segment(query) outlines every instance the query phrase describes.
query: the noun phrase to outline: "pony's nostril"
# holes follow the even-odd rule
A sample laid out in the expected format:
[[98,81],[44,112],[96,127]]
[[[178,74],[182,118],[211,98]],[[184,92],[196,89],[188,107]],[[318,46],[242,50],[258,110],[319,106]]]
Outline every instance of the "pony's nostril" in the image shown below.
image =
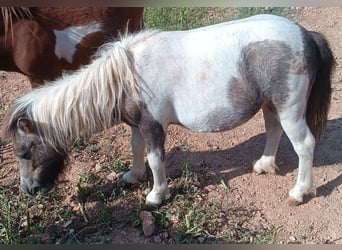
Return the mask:
[[38,193],[40,191],[41,187],[40,186],[36,186],[38,187],[35,187],[32,189],[33,193],[32,194],[34,195]]
[[21,189],[26,193],[30,195],[35,195],[39,192],[40,192],[42,187],[37,181],[33,181],[33,183],[29,185],[26,182],[26,185],[22,185]]
[[21,189],[24,193],[32,195],[30,189],[26,186],[22,185],[21,188]]

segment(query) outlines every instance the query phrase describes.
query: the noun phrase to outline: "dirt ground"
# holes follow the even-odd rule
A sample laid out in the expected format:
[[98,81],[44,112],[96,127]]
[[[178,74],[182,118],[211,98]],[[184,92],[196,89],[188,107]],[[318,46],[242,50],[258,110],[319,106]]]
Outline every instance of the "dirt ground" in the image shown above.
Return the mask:
[[[263,118],[260,112],[249,122],[233,130],[221,133],[207,134],[194,133],[176,126],[171,126],[168,131],[168,135],[166,147],[167,155],[167,174],[176,173],[184,162],[188,162],[196,168],[203,167],[207,173],[215,176],[217,182],[212,181],[206,188],[214,193],[223,190],[217,188],[220,179],[224,178],[227,184],[234,189],[230,202],[259,211],[250,219],[249,223],[256,226],[260,223],[272,225],[280,229],[277,238],[278,243],[300,242],[305,243],[342,243],[342,103],[342,8],[304,8],[296,19],[305,28],[323,33],[327,38],[331,45],[337,62],[337,66],[333,76],[333,90],[331,106],[327,128],[316,149],[313,168],[314,180],[317,190],[316,197],[297,207],[289,207],[286,201],[289,189],[294,185],[297,173],[297,158],[287,138],[283,136],[280,146],[277,160],[280,170],[278,175],[256,175],[251,172],[251,163],[261,155],[265,141]],[[26,78],[16,73],[0,72],[0,112],[4,112],[11,103],[14,98],[30,90],[30,86]],[[115,152],[120,152],[123,159],[130,161],[130,129],[124,125],[120,125],[96,136],[99,145],[112,145]],[[74,153],[71,157],[71,167],[67,175],[68,181],[62,184],[74,187],[81,173],[93,170],[97,163],[80,153]],[[6,161],[0,169],[0,180],[1,186],[11,182],[18,177],[16,161],[10,150],[10,145],[4,142],[0,146],[1,152]],[[121,242],[125,237],[118,235],[112,242]],[[0,116],[0,126],[2,121]]]

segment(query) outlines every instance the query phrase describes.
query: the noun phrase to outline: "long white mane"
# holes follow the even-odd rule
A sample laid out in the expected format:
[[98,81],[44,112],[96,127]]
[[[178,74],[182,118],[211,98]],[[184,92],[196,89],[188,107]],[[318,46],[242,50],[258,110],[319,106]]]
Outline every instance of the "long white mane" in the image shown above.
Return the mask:
[[135,71],[133,59],[128,49],[135,44],[153,35],[159,31],[153,30],[147,30],[134,35],[124,34],[119,41],[107,43],[100,48],[94,59],[90,64],[70,75],[66,75],[59,79],[46,85],[33,90],[29,93],[21,97],[16,100],[11,118],[10,123],[16,122],[20,115],[25,116],[35,123],[38,134],[54,147],[64,147],[70,143],[70,141],[78,137],[82,132],[86,137],[110,127],[121,120],[121,106],[124,96],[128,94],[138,99],[137,93],[139,89],[138,77]]

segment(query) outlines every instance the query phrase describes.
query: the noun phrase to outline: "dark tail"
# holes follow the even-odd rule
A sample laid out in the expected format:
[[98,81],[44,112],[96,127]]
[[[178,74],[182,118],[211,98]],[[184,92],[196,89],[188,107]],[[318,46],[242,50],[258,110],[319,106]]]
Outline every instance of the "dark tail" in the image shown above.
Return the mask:
[[313,43],[315,48],[313,48],[316,52],[316,58],[311,58],[318,63],[315,66],[316,70],[316,74],[312,76],[314,76],[314,80],[308,101],[307,105],[306,116],[307,122],[312,133],[318,140],[322,132],[325,127],[327,121],[330,104],[332,88],[331,87],[331,75],[335,65],[335,62],[333,54],[329,46],[328,42],[322,34],[315,32],[310,31],[309,33],[311,44]]

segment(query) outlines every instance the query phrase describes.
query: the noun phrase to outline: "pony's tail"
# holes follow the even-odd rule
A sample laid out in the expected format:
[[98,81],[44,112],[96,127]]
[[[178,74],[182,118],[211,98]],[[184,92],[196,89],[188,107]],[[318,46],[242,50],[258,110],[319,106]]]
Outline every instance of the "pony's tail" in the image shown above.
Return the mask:
[[319,138],[322,132],[325,127],[327,121],[330,104],[332,88],[331,87],[331,74],[335,65],[334,57],[332,52],[327,41],[322,34],[316,32],[310,31],[309,34],[313,42],[314,42],[317,56],[316,74],[313,76],[314,80],[311,91],[309,96],[307,105],[306,116],[307,122],[312,133],[316,139],[320,139]]

